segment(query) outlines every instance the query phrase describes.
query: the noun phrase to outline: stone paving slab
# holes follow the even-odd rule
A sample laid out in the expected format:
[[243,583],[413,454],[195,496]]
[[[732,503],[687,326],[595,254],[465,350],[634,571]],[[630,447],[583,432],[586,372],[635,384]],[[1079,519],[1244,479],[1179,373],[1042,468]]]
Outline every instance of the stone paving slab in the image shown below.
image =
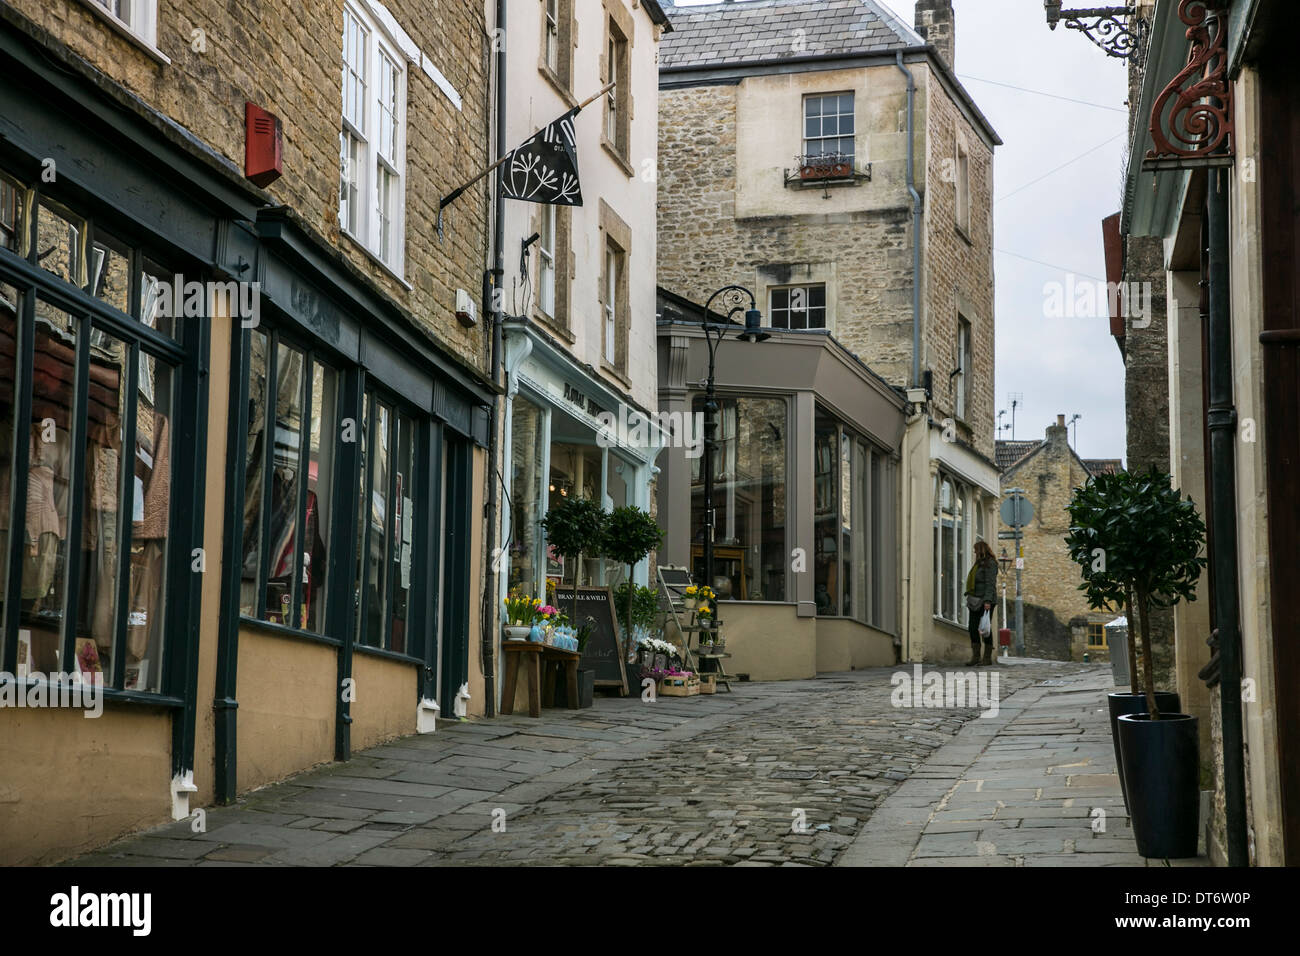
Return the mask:
[[[1019,690],[1003,701],[997,716],[971,721],[933,759],[943,761],[943,777],[952,778],[955,758],[965,758],[958,783],[932,805],[924,819],[920,819],[927,790],[905,784],[888,797],[853,842],[835,861],[838,866],[1151,866],[1165,863],[1138,856],[1120,791],[1104,696],[1111,688],[1108,671],[1098,669],[1061,676],[1050,686],[1040,683]],[[1179,865],[1209,865],[1203,856],[1190,860],[1169,862]]]
[[[436,733],[393,741],[244,796],[235,806],[209,808],[206,833],[195,834],[189,821],[159,827],[76,860],[70,865],[333,866],[595,865],[680,866],[975,865],[1115,865],[1135,860],[1116,785],[1109,734],[1088,717],[1108,667],[1054,662],[1019,662],[998,669],[1003,693],[998,718],[979,718],[977,708],[899,708],[891,698],[893,667],[780,683],[735,683],[733,693],[686,699],[599,698],[588,711],[544,710],[541,720],[518,714],[488,720],[440,721]],[[1092,834],[1093,808],[1107,812],[1108,833]],[[1054,688],[1039,685],[1046,678],[1066,682]]]

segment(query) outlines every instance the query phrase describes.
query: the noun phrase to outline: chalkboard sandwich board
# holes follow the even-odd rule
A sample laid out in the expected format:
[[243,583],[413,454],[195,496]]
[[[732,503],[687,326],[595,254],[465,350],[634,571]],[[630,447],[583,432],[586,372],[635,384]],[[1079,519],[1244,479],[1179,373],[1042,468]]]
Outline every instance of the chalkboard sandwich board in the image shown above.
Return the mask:
[[[608,587],[578,587],[577,592],[577,617],[569,623],[577,628],[590,621],[592,630],[584,648],[579,668],[594,671],[594,684],[598,687],[618,687],[624,696],[628,693],[627,681],[612,589]],[[572,586],[559,585],[554,591],[554,605],[565,614],[572,616],[574,590]]]

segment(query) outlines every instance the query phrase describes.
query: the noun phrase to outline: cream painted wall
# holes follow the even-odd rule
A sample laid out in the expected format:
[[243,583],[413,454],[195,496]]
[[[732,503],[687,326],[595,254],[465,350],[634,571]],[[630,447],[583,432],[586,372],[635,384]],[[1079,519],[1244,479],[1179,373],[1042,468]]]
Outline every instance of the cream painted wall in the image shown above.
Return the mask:
[[[1197,502],[1201,513],[1205,518],[1206,451],[1204,441],[1202,342],[1201,337],[1199,271],[1168,273],[1167,298],[1169,305],[1168,337],[1169,365],[1170,462],[1174,485]],[[1209,611],[1210,590],[1208,574],[1203,574],[1198,582],[1195,602],[1181,602],[1174,607],[1176,688],[1184,712],[1197,717],[1202,759],[1209,766],[1211,755],[1211,692],[1196,674],[1210,660],[1210,650],[1206,642],[1211,630]]]
[[351,705],[351,746],[354,753],[402,735],[415,733],[419,683],[419,672],[416,665],[391,660],[360,652],[353,652],[353,671],[355,698]]
[[815,618],[797,618],[795,605],[758,602],[738,602],[722,601],[719,608],[719,617],[723,621],[727,652],[733,656],[725,662],[727,672],[732,675],[745,673],[754,681],[802,679],[814,677],[817,672],[817,622]]
[[0,708],[0,866],[49,864],[82,853],[134,831],[166,821],[171,815],[171,711],[149,707],[106,706],[100,718],[86,718],[82,710]]
[[[657,408],[655,341],[656,284],[656,187],[658,74],[657,55],[659,29],[641,6],[624,0],[605,0],[626,9],[633,23],[630,66],[633,102],[628,157],[634,172],[630,175],[600,144],[605,119],[603,101],[596,100],[576,117],[577,149],[584,206],[571,208],[572,279],[570,289],[572,343],[567,346],[580,363],[601,369],[603,326],[599,289],[605,242],[600,223],[601,198],[633,231],[628,265],[630,306],[627,383],[604,371],[598,373],[604,381],[651,411]],[[510,0],[507,24],[507,150],[514,147],[572,107],[540,69],[542,0]],[[605,38],[605,8],[602,0],[573,0],[577,43],[573,53],[573,95],[579,102],[601,89]],[[515,296],[521,242],[540,228],[540,205],[505,199],[506,309],[513,314],[523,313],[523,295]],[[535,301],[538,254],[533,245],[530,266]]]
[[894,664],[893,642],[890,635],[847,618],[818,618],[816,622],[816,664],[818,672],[831,672],[846,671],[871,667],[884,667]]
[[244,792],[334,759],[335,697],[337,682],[337,649],[308,640],[283,637],[241,626],[239,633],[237,696],[239,703],[237,792]]
[[[1239,584],[1244,678],[1255,680],[1257,704],[1244,703],[1249,790],[1257,865],[1283,865],[1282,812],[1278,780],[1272,616],[1270,586],[1265,465],[1261,413],[1264,406],[1262,352],[1258,337],[1263,328],[1263,261],[1258,224],[1261,220],[1259,183],[1246,183],[1236,176],[1231,190],[1230,267],[1234,393],[1239,423],[1255,422],[1255,442],[1237,442],[1236,467]],[[1258,157],[1258,80],[1255,71],[1245,67],[1236,85],[1238,155]]]
[[[738,219],[771,216],[825,216],[897,207],[906,197],[905,185],[906,135],[906,78],[893,65],[877,67],[805,72],[748,77],[737,89],[737,128],[735,214]],[[822,189],[784,188],[784,170],[796,168],[796,156],[803,153],[803,102],[806,95],[853,92],[855,115],[855,168],[863,172],[870,164],[872,180],[854,188],[834,190],[830,200],[824,199]]]

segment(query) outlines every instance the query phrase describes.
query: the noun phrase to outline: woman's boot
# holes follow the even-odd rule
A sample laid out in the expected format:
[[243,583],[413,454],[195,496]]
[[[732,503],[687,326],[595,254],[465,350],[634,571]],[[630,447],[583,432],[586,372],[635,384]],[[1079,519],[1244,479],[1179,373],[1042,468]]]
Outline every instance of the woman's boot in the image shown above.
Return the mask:
[[972,650],[972,655],[966,666],[978,666],[980,663],[980,646],[978,642],[972,642],[971,646]]
[[983,644],[983,655],[981,663],[983,665],[991,665],[994,663],[993,658],[993,644],[991,640],[986,640]]

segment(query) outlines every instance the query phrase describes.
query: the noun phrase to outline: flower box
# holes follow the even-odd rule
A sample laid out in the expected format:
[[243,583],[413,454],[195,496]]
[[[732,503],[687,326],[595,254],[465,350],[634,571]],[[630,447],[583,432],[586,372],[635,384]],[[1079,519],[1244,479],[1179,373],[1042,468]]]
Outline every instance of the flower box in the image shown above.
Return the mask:
[[700,674],[698,677],[700,694],[711,695],[716,693],[716,674]]
[[669,676],[661,678],[659,682],[658,692],[659,696],[672,696],[681,697],[694,696],[700,694],[700,679],[694,675],[688,676]]

